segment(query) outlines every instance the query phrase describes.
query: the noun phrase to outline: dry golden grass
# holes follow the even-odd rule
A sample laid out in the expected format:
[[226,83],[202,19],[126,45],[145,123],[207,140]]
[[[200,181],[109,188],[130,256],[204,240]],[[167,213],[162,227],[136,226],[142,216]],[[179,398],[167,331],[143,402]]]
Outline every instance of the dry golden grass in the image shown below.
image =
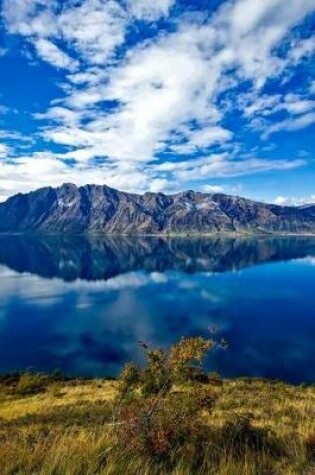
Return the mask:
[[315,386],[307,387],[303,387],[286,385],[280,382],[265,381],[252,379],[244,380],[227,380],[221,387],[216,390],[218,397],[212,419],[222,423],[228,419],[232,414],[239,413],[250,413],[254,415],[255,426],[270,427],[280,436],[288,434],[294,430],[303,436],[307,436],[315,431]]
[[[20,395],[9,385],[0,384],[0,475],[93,475],[109,474],[113,475],[128,474],[150,475],[165,473],[158,464],[140,458],[128,459],[114,447],[112,429],[112,402],[117,391],[117,382],[97,379],[89,381],[54,381],[47,384],[38,394]],[[270,428],[285,448],[285,453],[271,461],[266,461],[267,455],[261,454],[254,460],[252,453],[240,460],[232,459],[228,452],[222,455],[222,460],[212,469],[209,463],[203,473],[222,475],[250,475],[259,474],[260,466],[271,466],[270,471],[263,473],[290,475],[315,474],[315,468],[306,453],[305,444],[315,433],[315,387],[296,387],[277,382],[247,379],[245,380],[230,380],[204,385],[209,394],[216,396],[216,401],[212,412],[206,421],[214,427],[221,427],[236,414],[252,414],[254,427]],[[179,461],[170,473],[177,475],[187,475],[193,472]]]
[[113,399],[116,392],[117,383],[113,381],[105,381],[96,379],[87,382],[78,380],[75,384],[67,382],[54,382],[48,386],[46,391],[25,397],[25,396],[18,397],[15,395],[6,394],[2,390],[2,397],[0,391],[0,419],[13,420],[27,415],[44,413],[47,409],[52,410],[55,408],[87,402],[92,403],[96,401],[107,401]]

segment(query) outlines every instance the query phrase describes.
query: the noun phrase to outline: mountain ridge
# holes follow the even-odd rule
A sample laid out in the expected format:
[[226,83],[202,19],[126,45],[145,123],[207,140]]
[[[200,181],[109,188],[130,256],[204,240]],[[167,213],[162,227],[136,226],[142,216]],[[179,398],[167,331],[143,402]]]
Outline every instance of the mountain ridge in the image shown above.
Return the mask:
[[14,195],[0,205],[0,233],[22,233],[31,232],[48,234],[53,233],[80,233],[129,234],[213,234],[217,233],[308,234],[315,234],[315,205],[304,208],[263,203],[240,197],[219,193],[205,193],[188,190],[172,194],[147,192],[143,194],[129,193],[117,190],[106,185],[93,185],[77,186],[71,183],[65,183],[58,188],[44,187],[28,193]]

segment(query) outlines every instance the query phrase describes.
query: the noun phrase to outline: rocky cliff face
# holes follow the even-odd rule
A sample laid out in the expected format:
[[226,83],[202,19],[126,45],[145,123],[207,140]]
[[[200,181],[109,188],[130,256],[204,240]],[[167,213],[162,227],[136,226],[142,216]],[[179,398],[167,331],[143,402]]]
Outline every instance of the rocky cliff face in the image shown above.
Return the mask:
[[43,188],[28,194],[19,194],[0,204],[0,232],[82,233],[128,234],[207,233],[227,232],[254,233],[308,233],[315,234],[315,206],[310,206],[305,208],[285,207],[260,203],[238,197],[221,194],[206,194],[190,191],[169,195],[161,193],[147,193],[140,195],[121,192],[106,186],[89,185],[81,187],[70,184],[65,184],[58,188]]

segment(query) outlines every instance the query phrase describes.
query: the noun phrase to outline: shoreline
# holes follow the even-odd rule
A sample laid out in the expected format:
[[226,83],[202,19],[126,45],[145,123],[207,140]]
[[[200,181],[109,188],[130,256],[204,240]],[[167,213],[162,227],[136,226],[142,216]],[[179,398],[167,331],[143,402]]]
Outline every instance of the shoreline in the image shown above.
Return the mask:
[[12,236],[35,237],[48,237],[52,236],[65,237],[91,237],[95,236],[100,237],[127,237],[134,238],[147,237],[168,238],[179,237],[183,238],[222,237],[236,237],[245,238],[250,237],[265,238],[272,237],[276,238],[291,237],[315,237],[315,233],[294,233],[250,232],[224,232],[202,233],[134,233],[113,233],[91,232],[78,233],[56,232],[31,232],[0,232],[0,236]]

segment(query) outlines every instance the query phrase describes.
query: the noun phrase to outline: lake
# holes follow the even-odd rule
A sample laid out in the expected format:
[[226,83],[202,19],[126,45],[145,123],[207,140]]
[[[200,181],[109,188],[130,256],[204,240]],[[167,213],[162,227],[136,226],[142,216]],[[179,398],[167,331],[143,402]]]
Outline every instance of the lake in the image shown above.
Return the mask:
[[115,376],[125,362],[130,360],[141,361],[140,341],[166,348],[182,336],[210,335],[210,329],[216,327],[218,338],[224,337],[229,343],[229,349],[215,351],[208,358],[207,365],[210,371],[216,371],[225,377],[253,376],[276,378],[295,383],[315,383],[315,238],[297,237],[275,238],[268,237],[250,238],[192,238],[51,236],[45,237],[1,235],[0,240],[0,372],[31,369],[48,372],[58,369],[68,375],[93,376]]

